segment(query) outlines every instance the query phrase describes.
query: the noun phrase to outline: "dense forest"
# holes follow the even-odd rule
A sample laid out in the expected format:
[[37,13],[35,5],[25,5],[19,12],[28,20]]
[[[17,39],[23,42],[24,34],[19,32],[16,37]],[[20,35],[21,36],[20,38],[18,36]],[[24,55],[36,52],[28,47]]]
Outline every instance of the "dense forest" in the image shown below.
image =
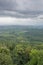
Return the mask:
[[35,26],[37,27],[33,26],[0,26],[0,65],[43,65],[43,27]]

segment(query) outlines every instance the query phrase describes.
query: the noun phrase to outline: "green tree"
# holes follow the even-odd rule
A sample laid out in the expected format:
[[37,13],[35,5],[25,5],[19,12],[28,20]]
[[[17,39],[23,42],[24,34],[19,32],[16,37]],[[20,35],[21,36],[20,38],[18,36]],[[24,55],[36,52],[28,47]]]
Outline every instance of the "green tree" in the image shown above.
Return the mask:
[[29,50],[29,48],[25,48],[22,44],[17,44],[19,45],[16,45],[15,49],[13,51],[13,58],[14,64],[21,65],[25,65],[29,60],[30,62]]
[[9,49],[6,48],[8,47],[0,47],[0,65],[13,65],[12,59],[10,53]]

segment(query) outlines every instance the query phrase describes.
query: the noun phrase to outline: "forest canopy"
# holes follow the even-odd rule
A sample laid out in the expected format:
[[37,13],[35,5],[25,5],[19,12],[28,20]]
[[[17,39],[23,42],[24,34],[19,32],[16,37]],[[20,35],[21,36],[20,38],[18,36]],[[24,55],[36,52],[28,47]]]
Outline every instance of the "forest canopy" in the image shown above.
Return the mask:
[[43,65],[43,27],[42,29],[32,28],[34,27],[22,26],[14,26],[8,27],[10,26],[6,27],[0,27],[0,65]]

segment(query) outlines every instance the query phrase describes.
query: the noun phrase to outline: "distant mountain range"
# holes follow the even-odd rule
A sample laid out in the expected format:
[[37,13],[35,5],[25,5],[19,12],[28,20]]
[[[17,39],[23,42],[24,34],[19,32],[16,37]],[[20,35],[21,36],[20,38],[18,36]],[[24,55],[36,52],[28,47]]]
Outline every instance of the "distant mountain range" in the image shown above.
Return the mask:
[[0,29],[2,29],[6,28],[4,29],[9,28],[32,28],[43,29],[43,25],[27,25],[29,26],[21,25],[8,25],[6,26],[0,26]]

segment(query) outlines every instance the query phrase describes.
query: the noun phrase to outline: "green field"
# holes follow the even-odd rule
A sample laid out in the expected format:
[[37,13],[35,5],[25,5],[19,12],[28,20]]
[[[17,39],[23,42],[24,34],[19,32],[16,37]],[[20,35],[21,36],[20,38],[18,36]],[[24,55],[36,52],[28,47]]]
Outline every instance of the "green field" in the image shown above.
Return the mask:
[[43,65],[43,27],[41,27],[35,26],[37,27],[33,26],[0,26],[0,65]]

